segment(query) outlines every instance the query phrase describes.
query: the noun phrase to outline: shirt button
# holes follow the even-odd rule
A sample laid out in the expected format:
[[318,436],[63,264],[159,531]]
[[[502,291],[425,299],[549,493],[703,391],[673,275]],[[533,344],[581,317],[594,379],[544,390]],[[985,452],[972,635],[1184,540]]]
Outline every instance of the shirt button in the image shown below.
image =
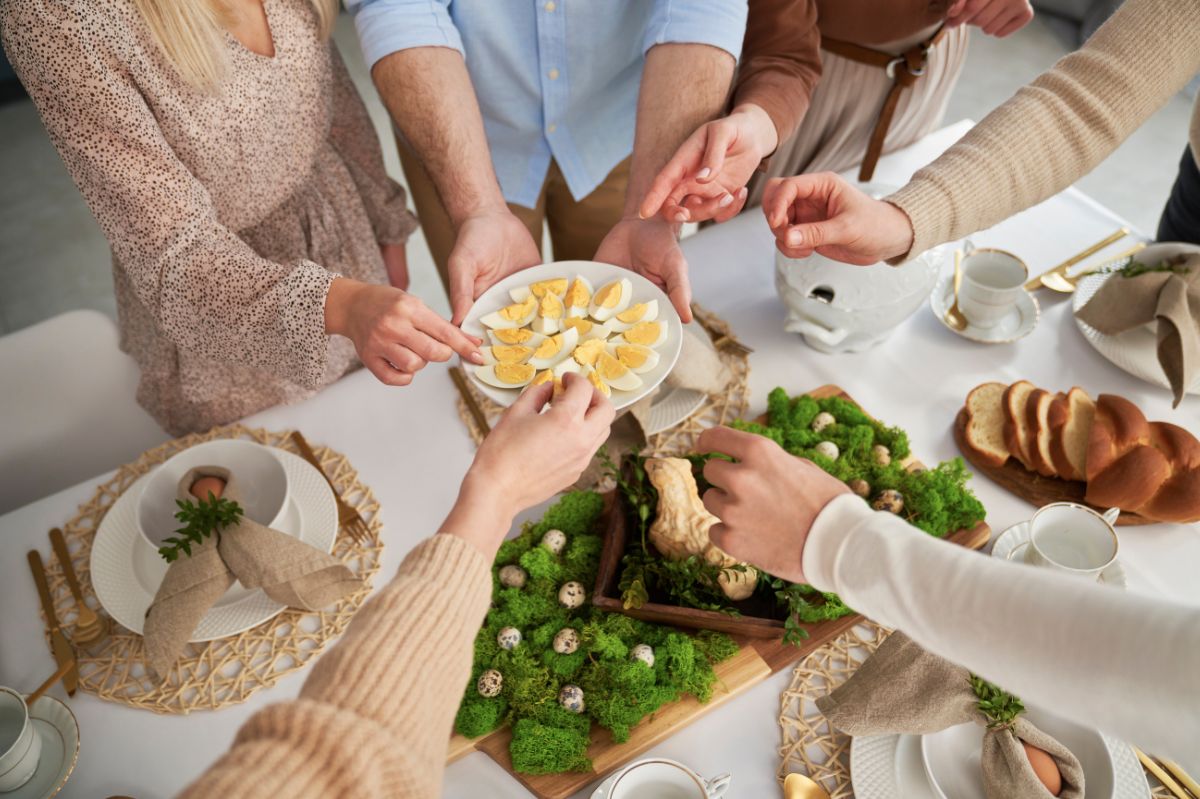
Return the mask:
[[546,129],[548,133],[554,133],[557,129],[557,125],[554,123],[550,123]]
[[555,11],[556,7],[556,3],[551,0],[545,3],[544,8],[546,12],[551,12]]
[[551,68],[548,73],[548,77],[552,80],[557,80],[559,76],[559,71],[555,68]]

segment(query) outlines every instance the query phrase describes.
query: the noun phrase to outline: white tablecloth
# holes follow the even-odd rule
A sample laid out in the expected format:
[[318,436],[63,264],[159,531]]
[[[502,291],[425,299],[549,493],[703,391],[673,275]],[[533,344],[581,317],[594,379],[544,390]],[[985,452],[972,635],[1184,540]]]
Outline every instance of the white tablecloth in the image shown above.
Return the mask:
[[[773,289],[773,241],[761,215],[755,212],[687,239],[683,247],[691,264],[696,300],[724,317],[752,348],[752,415],[764,410],[766,394],[778,384],[794,394],[829,382],[843,386],[872,413],[909,431],[915,453],[930,463],[957,455],[949,427],[968,390],[982,381],[1026,379],[1055,390],[1080,384],[1092,393],[1117,392],[1139,404],[1149,416],[1199,428],[1200,400],[1192,396],[1173,412],[1166,392],[1123,374],[1093,351],[1074,327],[1067,303],[1042,292],[1043,318],[1033,334],[1014,345],[987,347],[953,337],[925,306],[887,342],[865,353],[830,356],[815,352],[783,330],[784,310]],[[249,418],[247,424],[275,429],[300,428],[310,440],[345,452],[381,501],[386,544],[379,583],[389,578],[409,548],[438,528],[474,450],[455,409],[455,392],[443,366],[426,369],[410,388],[385,388],[364,370],[350,376],[305,403],[273,409]],[[62,797],[99,797],[123,793],[143,799],[171,796],[226,750],[240,724],[259,707],[295,696],[306,674],[302,670],[239,706],[185,716],[159,716],[78,694],[70,703],[82,726],[81,759]],[[106,474],[0,517],[0,536],[6,553],[0,561],[0,683],[28,690],[53,671],[24,554],[32,546],[49,553],[46,531],[68,519]],[[651,753],[688,762],[706,773],[733,772],[735,796],[776,796],[778,695],[789,677],[785,671],[667,740]],[[1080,193],[1070,190],[973,238],[976,243],[1005,247],[1024,257],[1035,271],[1045,269],[1120,226],[1122,220]],[[1199,605],[1200,532],[1195,526],[1159,525],[1123,530],[1120,548],[1131,588]],[[447,769],[446,797],[524,797],[529,795],[485,755],[477,752]],[[878,181],[899,184],[960,136],[971,123],[959,122],[880,162]],[[998,531],[1029,516],[1032,508],[981,477],[973,485],[988,510],[988,522]]]

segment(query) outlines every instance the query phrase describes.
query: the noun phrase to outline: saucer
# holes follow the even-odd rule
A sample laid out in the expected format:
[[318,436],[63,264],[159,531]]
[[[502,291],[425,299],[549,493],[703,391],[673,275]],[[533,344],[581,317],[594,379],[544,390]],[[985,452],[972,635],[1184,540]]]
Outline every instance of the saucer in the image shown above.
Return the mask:
[[960,336],[976,342],[997,344],[1014,342],[1028,335],[1037,325],[1040,318],[1040,307],[1035,297],[1027,291],[1020,292],[1014,308],[994,326],[989,328],[979,328],[969,322],[964,330],[956,330],[945,322],[946,311],[953,305],[953,283],[951,275],[939,281],[930,296],[930,305],[937,319],[948,329]]
[[[1025,554],[1029,544],[1031,523],[1026,521],[1009,527],[996,538],[992,550],[992,556],[1025,564]],[[1098,582],[1102,584],[1125,588],[1127,583],[1125,570],[1118,558],[1101,573]]]
[[48,799],[58,794],[75,767],[78,756],[80,739],[78,723],[70,709],[62,702],[53,696],[43,695],[30,707],[30,717],[36,733],[41,738],[41,756],[36,770],[31,778],[22,786],[12,791],[3,793],[4,799]]

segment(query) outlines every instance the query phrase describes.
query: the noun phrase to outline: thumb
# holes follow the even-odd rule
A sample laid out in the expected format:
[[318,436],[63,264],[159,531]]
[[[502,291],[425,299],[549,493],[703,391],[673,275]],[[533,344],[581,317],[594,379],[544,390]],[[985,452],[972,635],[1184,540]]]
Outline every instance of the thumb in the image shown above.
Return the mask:
[[692,322],[691,301],[692,297],[686,263],[680,254],[679,259],[665,275],[665,283],[668,296],[684,324]]
[[475,282],[474,269],[468,264],[464,258],[458,257],[452,252],[448,265],[448,280],[452,314],[451,323],[457,326],[461,324],[474,301],[473,291]]
[[554,388],[554,381],[551,380],[528,388],[522,392],[505,413],[504,418],[539,414],[544,406],[550,401]]

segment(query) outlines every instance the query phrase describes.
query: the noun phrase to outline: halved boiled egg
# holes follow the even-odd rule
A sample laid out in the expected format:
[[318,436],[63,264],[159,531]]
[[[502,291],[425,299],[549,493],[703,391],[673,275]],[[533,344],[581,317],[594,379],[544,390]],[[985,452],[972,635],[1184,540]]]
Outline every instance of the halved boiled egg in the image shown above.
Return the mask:
[[611,389],[601,378],[597,371],[590,367],[585,367],[586,370],[585,375],[589,382],[606,397],[611,397]]
[[609,347],[609,352],[621,363],[633,372],[639,374],[653,370],[658,364],[660,355],[653,349],[642,345],[624,343]]
[[529,361],[536,369],[547,369],[555,365],[573,352],[578,342],[578,333],[576,329],[570,328],[561,333],[545,338],[539,346],[533,351]]
[[574,350],[572,354],[574,360],[581,365],[593,367],[600,354],[604,352],[606,344],[604,340],[600,339],[590,339],[579,344]]
[[517,344],[519,345],[496,345],[480,348],[485,364],[510,363],[523,363],[529,360],[535,351],[531,346]]
[[592,284],[585,278],[581,276],[574,279],[566,293],[564,300],[568,316],[573,317],[581,317],[587,315],[593,292]]
[[537,311],[531,326],[534,332],[548,335],[556,332],[562,327],[562,321],[566,315],[565,307],[561,298],[554,294],[547,292],[540,298]]
[[480,323],[489,328],[498,329],[520,328],[528,324],[533,320],[538,308],[538,299],[531,296],[525,300],[505,307],[497,311],[485,315],[480,318]]
[[597,338],[606,340],[612,331],[610,327],[611,322],[600,323],[580,316],[568,316],[563,322],[563,329],[573,328],[578,331],[580,341]]
[[526,328],[504,328],[495,330],[487,330],[488,336],[494,345],[516,345],[520,344],[536,348],[545,337]]
[[536,370],[531,364],[500,362],[477,367],[475,373],[478,378],[484,382],[495,387],[509,389],[523,387],[531,382],[535,376]]
[[643,384],[643,380],[617,359],[607,352],[601,352],[596,362],[595,370],[603,381],[612,388],[622,391],[631,391],[640,388]]
[[606,285],[598,290],[593,294],[589,308],[589,315],[598,322],[605,322],[628,307],[632,298],[633,290],[631,281],[626,278],[622,278]]
[[636,323],[621,334],[610,340],[612,345],[629,344],[635,344],[648,347],[659,347],[667,340],[667,324],[662,321],[648,321]]
[[546,280],[535,282],[526,286],[517,287],[509,290],[510,296],[514,302],[522,302],[532,295],[540,299],[548,292],[562,297],[568,290],[568,278],[554,278]]
[[656,299],[652,299],[647,302],[630,305],[626,310],[616,315],[607,322],[612,332],[619,333],[627,330],[634,325],[640,322],[654,321],[658,314],[658,304]]
[[556,380],[561,380],[565,374],[570,373],[580,374],[583,368],[574,358],[566,358],[552,368],[552,372]]

